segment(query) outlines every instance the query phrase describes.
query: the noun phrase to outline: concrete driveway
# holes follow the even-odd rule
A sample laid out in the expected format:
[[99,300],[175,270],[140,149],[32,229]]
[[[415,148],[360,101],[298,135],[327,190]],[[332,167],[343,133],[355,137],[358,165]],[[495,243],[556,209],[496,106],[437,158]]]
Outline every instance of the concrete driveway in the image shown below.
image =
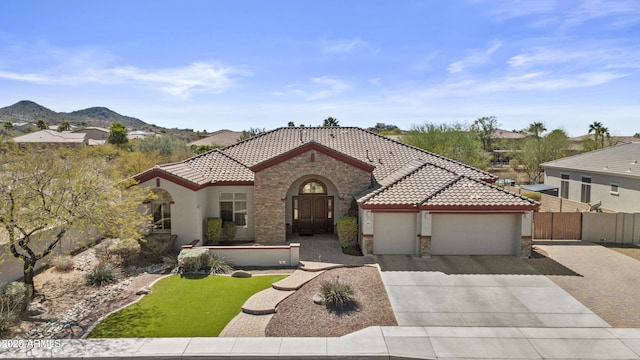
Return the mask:
[[381,275],[399,325],[407,326],[546,327],[610,327],[607,323],[553,282],[523,261],[509,256],[434,256],[428,259],[410,256],[383,255],[374,257],[381,268]]

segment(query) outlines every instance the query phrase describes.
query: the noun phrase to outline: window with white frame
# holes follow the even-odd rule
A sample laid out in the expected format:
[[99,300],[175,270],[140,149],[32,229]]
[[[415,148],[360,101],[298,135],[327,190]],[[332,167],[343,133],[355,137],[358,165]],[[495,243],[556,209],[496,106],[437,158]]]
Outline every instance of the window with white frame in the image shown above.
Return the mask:
[[220,193],[220,218],[225,222],[233,222],[236,226],[245,227],[247,226],[247,193]]
[[568,174],[561,174],[561,183],[560,196],[563,198],[568,199],[569,197],[569,183],[570,175]]
[[613,195],[619,195],[619,184],[615,183],[610,183],[610,194]]

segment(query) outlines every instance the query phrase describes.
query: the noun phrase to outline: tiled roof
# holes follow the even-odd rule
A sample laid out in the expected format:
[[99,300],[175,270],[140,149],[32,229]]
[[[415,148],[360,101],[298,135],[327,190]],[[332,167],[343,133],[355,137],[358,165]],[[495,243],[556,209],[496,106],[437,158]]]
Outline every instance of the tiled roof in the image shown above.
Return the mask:
[[446,169],[426,163],[421,166],[390,183],[359,195],[357,202],[365,208],[373,208],[393,205],[403,207],[420,207],[424,209],[489,208],[532,210],[536,208],[537,204],[529,199],[520,196],[500,189],[483,181],[469,178],[463,175],[458,175]]
[[82,133],[60,132],[52,130],[42,130],[15,137],[13,140],[18,143],[81,143],[85,142],[86,134]]
[[596,173],[638,178],[640,175],[640,142],[630,142],[593,151],[541,164],[545,168],[572,170],[588,173]]
[[223,129],[213,132],[202,138],[188,143],[189,147],[193,145],[198,146],[206,145],[211,146],[215,145],[222,146],[228,146],[237,143],[241,136],[242,136],[242,132]]
[[414,159],[419,158],[436,165],[449,169],[455,173],[467,175],[474,178],[485,179],[494,179],[493,175],[466,165],[420,149],[404,144],[359,128],[343,127],[292,128],[286,127],[267,132],[234,145],[221,149],[224,153],[249,167],[265,161],[306,143],[313,141],[361,161],[370,163],[376,167],[373,173],[376,179],[382,179]]
[[452,181],[422,203],[421,209],[449,209],[453,210],[457,208],[497,208],[504,209],[533,210],[538,207],[538,203],[532,200],[498,188],[485,182],[461,176]]
[[252,183],[255,175],[249,168],[259,167],[275,158],[300,151],[300,147],[320,147],[341,153],[359,163],[371,165],[377,185],[357,196],[358,202],[364,207],[487,207],[497,209],[534,209],[538,205],[530,200],[502,190],[483,181],[496,179],[491,174],[443,157],[358,128],[324,127],[320,128],[280,128],[227,147],[202,154],[178,163],[160,165],[137,176],[139,180],[153,177],[156,171],[169,174],[196,188],[214,183]]

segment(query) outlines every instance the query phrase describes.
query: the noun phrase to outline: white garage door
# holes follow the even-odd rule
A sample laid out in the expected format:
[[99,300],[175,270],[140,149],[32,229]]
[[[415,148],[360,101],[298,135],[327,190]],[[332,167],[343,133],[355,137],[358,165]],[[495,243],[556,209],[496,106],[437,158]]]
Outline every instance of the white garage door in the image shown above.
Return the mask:
[[417,234],[416,225],[416,213],[374,213],[374,239],[373,248],[374,254],[399,254],[414,255],[416,251]]
[[433,255],[520,255],[520,214],[434,214],[432,218],[432,239],[431,250]]

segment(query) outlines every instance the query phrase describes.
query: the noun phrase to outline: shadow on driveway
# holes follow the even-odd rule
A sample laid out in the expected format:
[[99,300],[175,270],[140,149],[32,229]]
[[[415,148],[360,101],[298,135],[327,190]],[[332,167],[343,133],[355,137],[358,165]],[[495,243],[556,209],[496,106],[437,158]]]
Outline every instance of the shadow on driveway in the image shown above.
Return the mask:
[[457,274],[532,275],[554,275],[577,276],[581,275],[547,257],[541,252],[535,251],[532,259],[521,259],[511,256],[490,256],[486,255],[468,256],[432,256],[428,258],[406,255],[379,255],[373,256],[383,271],[437,271],[448,275]]

